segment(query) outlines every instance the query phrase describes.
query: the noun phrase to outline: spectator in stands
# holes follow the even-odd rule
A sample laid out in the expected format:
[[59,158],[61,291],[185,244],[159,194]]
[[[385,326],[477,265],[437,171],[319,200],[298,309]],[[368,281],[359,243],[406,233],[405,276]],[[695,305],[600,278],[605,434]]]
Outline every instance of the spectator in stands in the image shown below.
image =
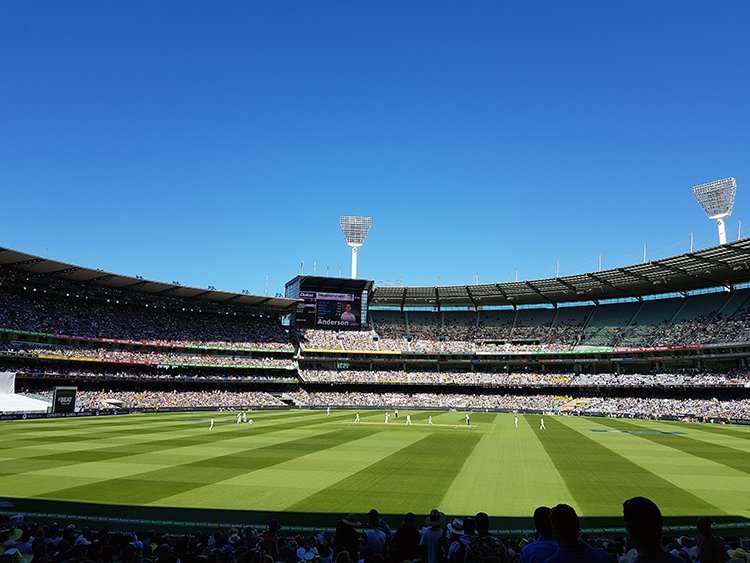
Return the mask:
[[419,554],[420,534],[414,527],[415,519],[414,513],[410,512],[405,515],[403,522],[399,527],[394,534],[392,546],[392,557],[396,563],[406,560],[412,560],[418,558]]
[[579,540],[580,530],[580,524],[578,516],[573,508],[566,504],[559,504],[551,509],[551,520],[554,537],[559,546],[557,552],[546,560],[546,563],[613,563],[613,558],[605,551],[591,546]]
[[386,549],[387,539],[385,531],[381,527],[381,522],[377,510],[373,509],[368,513],[368,519],[367,526],[364,532],[365,540],[365,548],[369,554],[378,554],[382,556],[386,556]]
[[630,563],[684,563],[682,559],[664,551],[661,545],[662,530],[663,522],[662,515],[657,505],[649,499],[642,497],[635,497],[623,502],[623,514],[625,526],[638,553],[638,557]]
[[489,533],[489,516],[483,512],[478,512],[474,518],[476,526],[477,535],[471,541],[468,547],[465,560],[466,563],[507,563],[509,559],[506,549],[500,540]]
[[433,509],[425,521],[425,526],[422,531],[420,545],[428,563],[441,563],[443,555],[442,550],[442,541],[444,532],[442,527],[445,519],[445,515],[437,509]]
[[551,509],[545,506],[541,506],[535,509],[533,516],[534,524],[538,534],[536,540],[523,548],[520,555],[519,563],[541,563],[554,554],[558,549],[558,545],[553,536],[553,532],[551,520]]
[[359,558],[359,544],[360,538],[355,529],[362,525],[352,513],[336,523],[336,531],[333,542],[334,554],[337,555],[344,551],[347,552],[351,559],[355,561]]
[[699,563],[724,563],[728,558],[722,541],[713,535],[711,528],[713,522],[710,518],[702,517],[697,520],[696,525],[697,530],[701,537],[701,539],[698,544],[698,548],[697,559]]

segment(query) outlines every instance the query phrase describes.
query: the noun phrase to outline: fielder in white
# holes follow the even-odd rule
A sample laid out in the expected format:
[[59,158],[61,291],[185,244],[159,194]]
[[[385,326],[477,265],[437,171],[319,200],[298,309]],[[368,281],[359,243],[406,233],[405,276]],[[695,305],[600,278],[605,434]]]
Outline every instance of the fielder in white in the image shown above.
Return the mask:
[[406,419],[406,424],[407,426],[411,426],[412,425],[411,418],[410,414],[407,414]]
[[515,416],[514,419],[515,428],[518,429],[519,425],[518,416]]
[[242,414],[242,422],[247,422],[247,414],[248,413],[244,412]]
[[327,407],[327,416],[330,416],[330,407]]
[[545,423],[543,418],[540,418],[540,430],[546,430]]
[[385,414],[385,424],[388,424],[389,422],[390,415],[387,411]]
[[241,423],[241,412],[238,412],[237,415],[236,423],[239,424]]
[[429,415],[428,418],[428,425],[433,425],[432,415]]
[[213,431],[215,422],[215,419],[212,417],[210,420],[210,424],[209,431]]
[[356,412],[354,423],[359,423],[360,421],[360,416],[359,412]]

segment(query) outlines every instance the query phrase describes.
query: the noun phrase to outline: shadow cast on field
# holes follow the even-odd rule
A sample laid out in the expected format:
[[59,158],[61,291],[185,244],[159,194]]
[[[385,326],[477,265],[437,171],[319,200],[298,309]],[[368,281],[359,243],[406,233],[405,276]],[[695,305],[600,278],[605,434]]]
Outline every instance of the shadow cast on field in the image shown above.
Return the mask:
[[[278,519],[287,531],[334,530],[336,521],[347,514],[304,512],[274,512],[270,511],[164,507],[102,504],[29,498],[19,498],[5,497],[4,507],[0,514],[24,514],[28,521],[53,521],[62,524],[73,522],[80,526],[102,527],[107,526],[114,529],[145,530],[194,530],[209,531],[216,528],[232,526],[264,526],[272,518]],[[585,532],[620,534],[624,533],[622,515],[614,516],[580,518]],[[533,530],[532,517],[491,517],[491,528],[500,532],[519,535]],[[740,516],[715,516],[709,515],[723,533],[744,532],[750,531],[750,519]],[[665,535],[670,532],[693,533],[696,516],[679,517],[665,517]],[[404,514],[380,514],[394,528],[401,523]],[[426,515],[417,515],[417,523],[421,522]],[[362,521],[366,521],[366,513],[357,516]]]

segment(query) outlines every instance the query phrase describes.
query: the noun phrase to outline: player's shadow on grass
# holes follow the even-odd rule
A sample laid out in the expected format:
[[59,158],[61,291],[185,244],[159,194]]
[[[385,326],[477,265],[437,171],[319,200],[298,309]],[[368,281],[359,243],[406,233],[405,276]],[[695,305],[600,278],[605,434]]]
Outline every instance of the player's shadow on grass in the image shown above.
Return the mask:
[[[54,521],[61,524],[73,522],[79,525],[88,525],[93,528],[107,526],[114,529],[133,530],[156,530],[184,529],[208,531],[221,526],[234,525],[246,525],[263,526],[272,518],[276,518],[286,527],[312,527],[318,529],[333,529],[337,520],[352,511],[343,506],[341,513],[289,512],[162,507],[126,505],[113,505],[29,498],[4,497],[14,506],[5,506],[0,512],[11,513],[26,513],[28,521]],[[591,530],[591,534],[624,534],[622,515],[614,514],[610,517],[581,517],[582,528]],[[533,519],[529,517],[491,517],[491,528],[517,535],[534,530]],[[740,516],[721,516],[707,515],[716,523],[719,533],[746,532],[750,526],[750,519]],[[680,517],[664,517],[665,535],[694,531],[695,515]],[[380,514],[394,529],[403,520],[403,514]],[[738,524],[733,528],[725,528],[729,523]],[[465,513],[451,516],[467,516]],[[670,526],[680,528],[671,531]]]

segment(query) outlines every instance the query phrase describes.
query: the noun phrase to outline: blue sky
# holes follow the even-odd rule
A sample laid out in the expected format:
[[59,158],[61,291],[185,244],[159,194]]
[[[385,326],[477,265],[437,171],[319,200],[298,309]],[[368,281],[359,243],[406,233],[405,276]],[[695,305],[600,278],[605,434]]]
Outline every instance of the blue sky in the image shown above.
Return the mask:
[[727,231],[735,239],[739,219],[750,235],[747,188],[750,184],[750,41],[749,1],[512,2],[32,2],[9,0],[0,4],[0,245],[60,260],[146,278],[262,293],[267,272],[272,295],[305,264],[306,273],[349,271],[349,253],[338,226],[339,214],[373,215],[373,228],[360,254],[360,277],[425,285],[481,282],[510,281],[517,266],[522,279],[552,276],[558,259],[561,275],[596,269],[600,251],[606,267],[641,261],[644,241],[651,259],[687,251],[691,231],[699,248],[716,243],[716,229],[690,195],[692,185],[730,176],[738,179],[738,197]]

